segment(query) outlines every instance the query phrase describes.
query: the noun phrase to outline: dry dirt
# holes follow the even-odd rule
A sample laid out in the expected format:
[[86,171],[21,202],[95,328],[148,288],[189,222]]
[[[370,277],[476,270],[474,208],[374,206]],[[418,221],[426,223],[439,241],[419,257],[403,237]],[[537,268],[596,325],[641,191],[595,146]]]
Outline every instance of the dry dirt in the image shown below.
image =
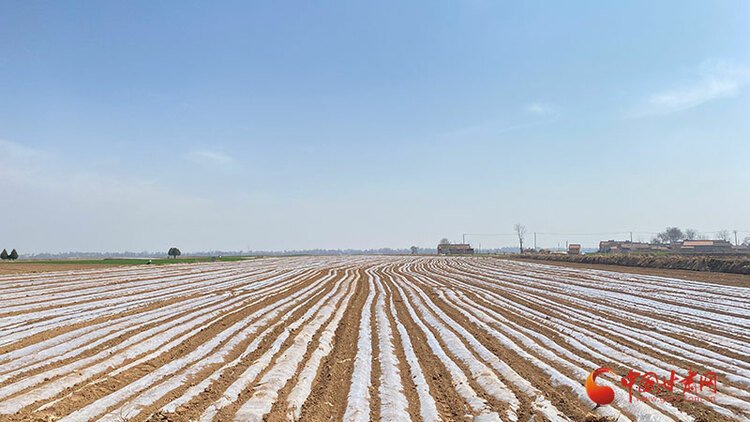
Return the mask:
[[60,264],[46,263],[37,263],[28,261],[16,262],[0,262],[0,275],[7,274],[16,274],[31,273],[50,272],[69,271],[90,270],[117,267],[123,265],[102,263],[92,264],[82,264],[73,262]]
[[[618,271],[485,258],[462,258],[365,256],[361,257],[301,257],[240,262],[109,268],[0,276],[0,421],[235,421],[500,420],[505,421],[666,420],[703,421],[750,420],[750,289],[737,279],[679,279],[673,270]],[[683,393],[683,383],[676,383],[673,392],[646,393],[634,388],[632,401],[619,379],[631,370],[668,378],[673,369],[679,382],[694,370],[697,382],[713,371],[718,379],[715,393],[709,385]],[[619,376],[602,375],[596,382],[612,387],[616,393],[614,403],[596,408],[583,387],[588,373],[605,365]]]

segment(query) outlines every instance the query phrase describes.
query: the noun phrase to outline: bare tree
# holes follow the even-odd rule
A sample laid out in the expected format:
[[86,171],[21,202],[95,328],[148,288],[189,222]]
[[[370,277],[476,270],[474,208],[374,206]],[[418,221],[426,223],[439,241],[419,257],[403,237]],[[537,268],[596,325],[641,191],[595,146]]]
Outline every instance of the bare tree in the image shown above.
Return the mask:
[[411,246],[410,248],[411,254],[417,254],[418,250],[418,247],[416,246]]
[[439,243],[439,244],[443,245],[447,244],[451,244],[450,243],[449,239],[445,238],[442,238]]
[[727,230],[721,230],[716,233],[716,237],[718,240],[731,241],[731,236],[729,231]]
[[514,226],[514,230],[518,236],[520,253],[523,253],[523,243],[526,232],[526,228],[525,226],[520,224],[521,223],[516,223]]
[[675,243],[685,239],[685,234],[677,227],[667,227],[665,231],[658,233],[654,240],[655,243]]
[[698,233],[696,230],[692,229],[686,229],[684,233],[685,237],[685,240],[697,240],[698,238]]

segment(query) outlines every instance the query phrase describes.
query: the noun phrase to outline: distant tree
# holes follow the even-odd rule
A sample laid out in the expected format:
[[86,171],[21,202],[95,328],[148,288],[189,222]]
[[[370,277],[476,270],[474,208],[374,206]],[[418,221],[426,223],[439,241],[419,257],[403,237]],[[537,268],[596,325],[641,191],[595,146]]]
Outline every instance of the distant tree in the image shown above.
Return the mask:
[[18,254],[16,250],[14,249],[13,249],[10,254],[9,257],[10,260],[14,260],[18,259]]
[[721,230],[717,232],[716,236],[718,240],[731,241],[731,236],[729,231],[727,230]]
[[670,242],[675,243],[680,241],[684,239],[685,236],[683,232],[677,227],[670,227],[666,229],[667,238]]
[[411,254],[417,254],[418,250],[418,247],[416,246],[411,246],[410,248]]
[[514,230],[516,233],[518,237],[519,241],[519,249],[522,254],[524,251],[523,247],[523,243],[526,232],[526,228],[525,226],[520,224],[521,223],[516,223],[514,226]]
[[168,254],[171,257],[176,259],[176,257],[181,255],[181,251],[177,248],[175,247],[173,247],[169,249]]
[[6,249],[3,249],[1,253],[0,254],[0,259],[4,260],[8,260],[9,259],[9,255]]
[[698,234],[696,230],[692,229],[686,229],[684,233],[684,239],[687,240],[697,240],[699,235]]
[[685,239],[685,234],[677,227],[667,227],[665,231],[658,233],[655,239],[654,238],[654,243],[675,243]]
[[442,238],[439,243],[439,244],[443,245],[447,244],[451,244],[450,243],[449,239],[445,238]]

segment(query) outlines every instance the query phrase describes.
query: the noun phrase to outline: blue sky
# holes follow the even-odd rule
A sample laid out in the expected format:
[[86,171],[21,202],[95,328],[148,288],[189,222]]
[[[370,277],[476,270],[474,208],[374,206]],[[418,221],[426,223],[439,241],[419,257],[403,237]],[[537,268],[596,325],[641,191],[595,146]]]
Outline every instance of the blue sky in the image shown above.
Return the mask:
[[[516,222],[524,223],[532,233],[612,233],[612,235],[540,235],[540,246],[554,246],[568,241],[593,246],[603,237],[617,237],[617,232],[635,230],[645,239],[668,224],[705,230],[750,230],[750,2],[0,2],[0,205],[14,220],[0,226],[0,241],[25,252],[86,250],[86,251],[161,250],[176,244],[184,250],[407,247],[431,246],[443,237],[459,240],[461,233],[509,233]],[[512,238],[482,238],[483,246],[513,245]]]

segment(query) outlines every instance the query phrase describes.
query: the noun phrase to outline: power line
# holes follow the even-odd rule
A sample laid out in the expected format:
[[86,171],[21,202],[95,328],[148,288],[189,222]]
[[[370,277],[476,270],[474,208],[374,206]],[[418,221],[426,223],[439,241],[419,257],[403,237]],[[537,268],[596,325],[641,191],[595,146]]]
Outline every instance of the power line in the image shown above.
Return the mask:
[[514,233],[510,233],[490,234],[479,234],[473,233],[475,234],[469,233],[465,233],[462,235],[467,236],[511,236],[515,236],[518,234]]
[[[632,233],[629,231],[622,232],[614,232],[592,233],[559,233],[539,232],[536,233],[546,235],[565,236],[581,236],[598,235],[600,236],[616,234],[627,234]],[[654,234],[656,233],[644,232],[631,232],[638,234]]]

